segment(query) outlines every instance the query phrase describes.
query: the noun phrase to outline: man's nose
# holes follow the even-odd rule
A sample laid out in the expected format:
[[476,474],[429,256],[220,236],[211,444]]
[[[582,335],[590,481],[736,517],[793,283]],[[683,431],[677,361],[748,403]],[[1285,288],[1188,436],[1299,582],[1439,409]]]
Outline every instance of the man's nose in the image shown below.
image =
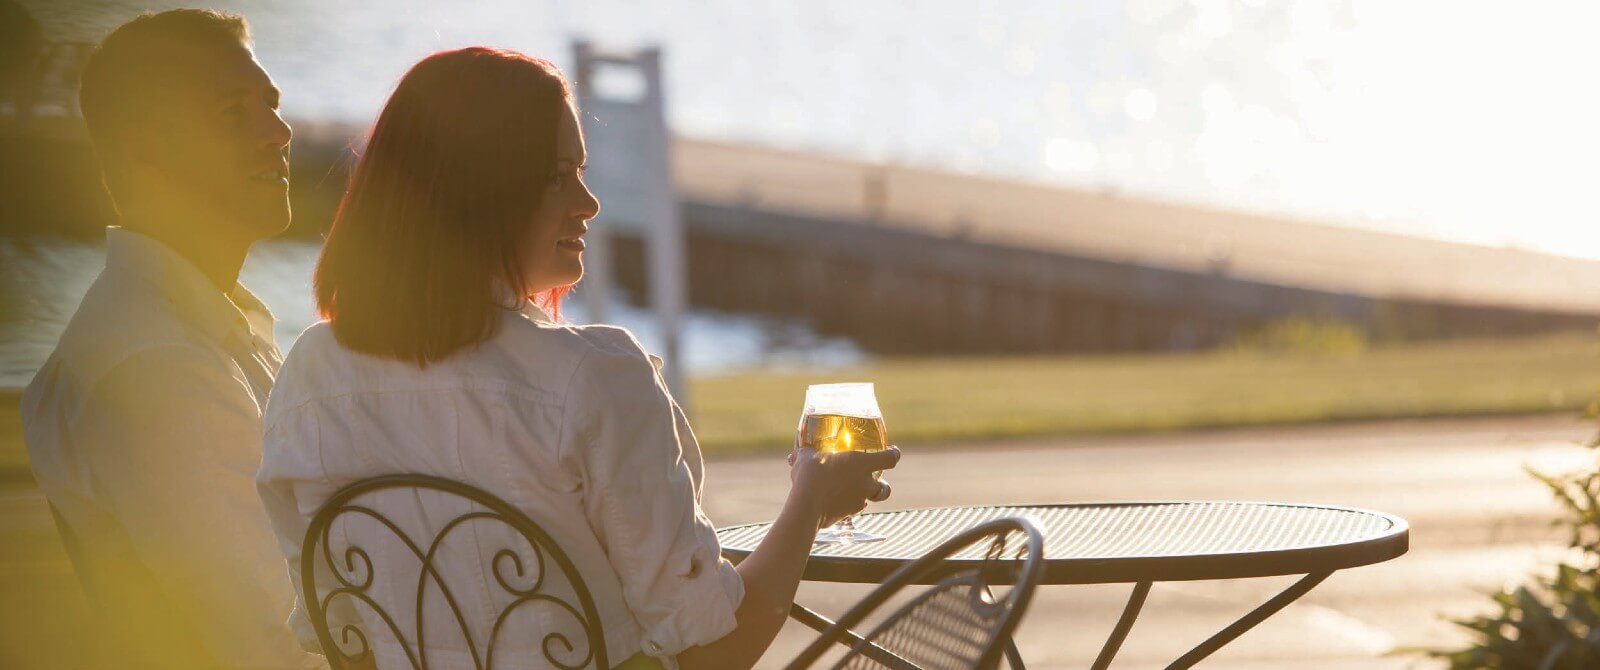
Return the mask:
[[275,150],[279,150],[289,145],[293,134],[292,129],[276,110],[268,109],[259,132],[260,141],[264,147]]

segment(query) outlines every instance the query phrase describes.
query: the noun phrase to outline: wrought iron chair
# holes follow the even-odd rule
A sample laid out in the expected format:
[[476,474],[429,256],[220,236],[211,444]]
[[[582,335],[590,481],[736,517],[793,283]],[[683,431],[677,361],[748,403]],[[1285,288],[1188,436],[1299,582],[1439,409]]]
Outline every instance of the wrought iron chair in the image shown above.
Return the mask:
[[[814,666],[835,643],[850,648],[833,668],[892,668],[898,670],[960,670],[997,668],[1003,654],[1014,668],[1021,665],[1010,639],[1025,612],[1043,569],[1043,538],[1034,525],[1022,518],[1002,518],[980,525],[953,538],[892,574],[885,582],[823,631],[821,635],[786,668],[796,670]],[[933,584],[887,616],[864,636],[850,630],[910,584]],[[992,586],[1010,584],[1009,590],[997,596]]]
[[49,510],[61,541],[62,545],[86,598],[92,607],[99,607],[99,593],[87,575],[87,563],[76,533],[61,514],[54,504],[49,504]]
[[[426,475],[399,474],[370,478],[344,487],[329,498],[312,518],[302,547],[301,578],[305,607],[332,670],[367,661],[374,652],[366,625],[382,625],[399,644],[412,668],[428,668],[425,615],[427,595],[435,589],[445,601],[470,655],[473,668],[495,668],[496,644],[504,637],[502,627],[525,606],[552,608],[564,619],[569,616],[582,635],[554,630],[530,631],[542,635],[537,648],[550,665],[567,670],[591,667],[609,669],[600,617],[575,566],[551,537],[527,515],[487,492],[455,481]],[[477,641],[445,574],[434,564],[452,536],[471,535],[475,550],[486,534],[509,542],[494,544],[481,577],[492,577],[508,603],[493,613],[492,624],[480,620],[480,627],[488,627],[487,639]],[[420,539],[383,514],[376,494],[399,490],[412,495],[388,500],[417,503],[425,495],[438,500],[456,500],[468,510],[428,527]],[[375,599],[373,586],[385,577],[414,579],[414,610],[414,639],[401,630],[400,622]],[[355,534],[376,542],[400,542],[415,561],[415,574],[383,574],[403,572],[398,566],[376,565],[366,549],[349,540],[352,522],[365,527]],[[362,624],[340,621],[340,644],[336,644],[329,620],[329,607],[340,607],[346,619],[363,612]],[[566,581],[568,594],[547,577],[554,572]],[[332,579],[319,588],[319,577]],[[338,552],[332,545],[346,539]]]

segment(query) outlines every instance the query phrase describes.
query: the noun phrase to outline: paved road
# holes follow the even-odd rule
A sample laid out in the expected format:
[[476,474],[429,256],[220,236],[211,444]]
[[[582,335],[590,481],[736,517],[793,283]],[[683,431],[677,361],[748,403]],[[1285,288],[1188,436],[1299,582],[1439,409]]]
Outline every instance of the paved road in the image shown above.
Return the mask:
[[[1428,668],[1437,664],[1386,654],[1401,648],[1455,643],[1463,639],[1440,616],[1475,612],[1487,602],[1481,594],[1550,562],[1562,549],[1560,534],[1547,525],[1557,509],[1544,489],[1521,469],[1563,470],[1582,466],[1588,453],[1576,445],[1593,431],[1572,419],[1549,417],[1365,424],[1325,427],[967,445],[922,450],[905,444],[906,458],[892,476],[896,496],[876,509],[962,504],[1186,498],[1218,498],[1326,503],[1370,508],[1401,515],[1413,524],[1411,553],[1390,563],[1338,573],[1306,597],[1220,652],[1201,667],[1221,669]],[[1114,668],[1159,668],[1293,580],[1292,578],[1157,585]],[[1019,646],[1032,667],[1087,668],[1126,599],[1126,586],[1056,587],[1042,590],[1020,632]],[[708,468],[707,509],[716,523],[725,524],[770,518],[777,510],[787,482],[783,461],[767,458],[713,462]],[[800,600],[829,614],[838,615],[866,590],[855,586],[804,585]],[[791,623],[769,658],[785,658],[811,637],[809,630]]]
[[[1394,562],[1338,573],[1306,597],[1225,649],[1200,667],[1235,670],[1435,667],[1408,657],[1383,657],[1399,647],[1444,645],[1461,639],[1440,616],[1472,612],[1485,604],[1482,593],[1550,562],[1561,551],[1561,537],[1547,525],[1556,510],[1545,491],[1522,472],[1524,464],[1549,471],[1576,468],[1589,456],[1576,444],[1590,435],[1590,427],[1567,418],[1533,418],[1384,423],[1324,427],[929,447],[902,444],[907,456],[892,476],[896,497],[876,509],[959,504],[1183,498],[1227,498],[1328,503],[1372,508],[1405,516],[1413,525],[1412,552]],[[83,616],[81,606],[62,596],[73,580],[36,489],[0,487],[0,535],[11,540],[0,554],[0,667],[82,667],[58,635]],[[1158,668],[1287,584],[1289,578],[1156,586],[1115,668]],[[1086,668],[1123,604],[1125,587],[1047,587],[1037,599],[1019,635],[1019,646],[1035,668]],[[786,489],[787,469],[780,458],[717,460],[708,465],[707,510],[719,525],[766,519],[776,512]],[[803,585],[801,601],[835,616],[866,591],[861,586]],[[789,658],[811,635],[808,630],[790,623],[769,659]]]

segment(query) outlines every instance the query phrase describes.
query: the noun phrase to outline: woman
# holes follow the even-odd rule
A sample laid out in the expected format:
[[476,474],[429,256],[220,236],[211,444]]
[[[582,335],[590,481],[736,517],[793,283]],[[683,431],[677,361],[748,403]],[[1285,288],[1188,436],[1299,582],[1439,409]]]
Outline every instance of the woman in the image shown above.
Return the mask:
[[[658,375],[659,363],[618,327],[565,327],[554,322],[564,293],[582,276],[583,236],[600,205],[584,184],[585,147],[568,85],[552,64],[509,51],[470,48],[432,55],[405,75],[379,117],[335,220],[314,277],[322,322],[306,330],[287,357],[267,411],[265,453],[257,482],[292,570],[298,570],[302,536],[317,507],[341,486],[372,476],[402,472],[431,474],[474,485],[501,497],[542,524],[574,561],[597,604],[611,660],[686,667],[751,667],[774,638],[791,602],[816,529],[889,494],[870,474],[894,466],[899,450],[826,459],[802,451],[791,471],[791,488],[773,532],[737,569],[720,557],[716,534],[699,507],[703,463],[692,431]],[[507,599],[473,557],[445,551],[442,573],[476,575],[478,584],[451,587],[480,649],[495,612]],[[427,651],[433,667],[473,667],[462,635],[437,594],[427,602]],[[513,667],[543,665],[535,630],[500,640],[496,655]],[[390,500],[411,516],[399,525],[428,529],[462,510],[430,508],[429,498]],[[410,667],[402,650],[382,625],[367,621],[379,667]],[[409,590],[402,584],[377,596],[409,632]],[[298,607],[294,623],[304,642],[316,641]]]

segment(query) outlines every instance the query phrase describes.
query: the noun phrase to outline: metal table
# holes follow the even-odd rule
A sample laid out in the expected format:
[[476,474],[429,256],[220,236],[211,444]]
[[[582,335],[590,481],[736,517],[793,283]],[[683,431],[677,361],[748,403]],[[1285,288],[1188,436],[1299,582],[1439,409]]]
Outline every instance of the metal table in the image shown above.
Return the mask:
[[[1045,537],[1043,584],[1135,584],[1123,612],[1092,668],[1107,668],[1133,625],[1154,582],[1244,578],[1304,574],[1303,578],[1167,666],[1187,669],[1305,594],[1336,570],[1382,562],[1401,556],[1408,550],[1409,525],[1400,517],[1352,508],[1274,503],[1153,501],[1147,502],[951,507],[868,513],[854,517],[857,528],[889,538],[876,543],[815,546],[802,579],[821,582],[876,583],[953,535],[995,517],[1018,516],[1031,520]],[[718,532],[725,556],[736,563],[748,556],[767,532],[770,522],[726,527]],[[977,566],[983,558],[981,547],[949,560],[950,573]],[[818,630],[831,622],[796,603],[790,615]],[[1006,655],[1014,667],[1021,667],[1013,646]]]

